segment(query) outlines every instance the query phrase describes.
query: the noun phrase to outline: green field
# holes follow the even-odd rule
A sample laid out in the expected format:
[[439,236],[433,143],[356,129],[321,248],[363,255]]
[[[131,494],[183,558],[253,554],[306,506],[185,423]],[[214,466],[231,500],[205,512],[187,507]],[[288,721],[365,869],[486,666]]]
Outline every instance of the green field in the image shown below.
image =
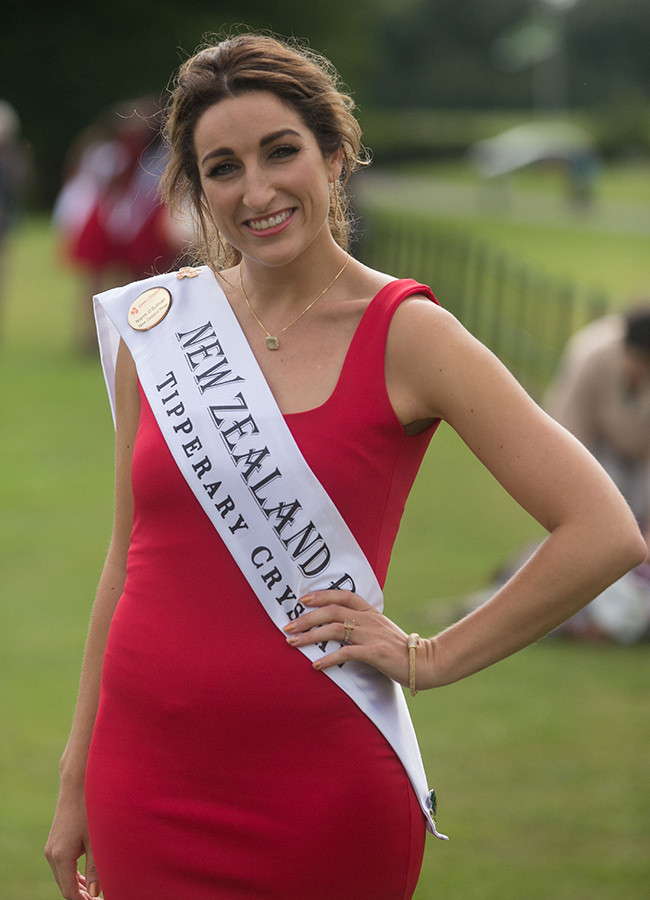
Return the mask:
[[[649,880],[650,770],[648,765],[650,656],[647,647],[629,649],[575,645],[547,640],[469,680],[410,700],[430,778],[439,796],[439,826],[452,837],[447,845],[430,839],[417,900],[646,900]],[[1,495],[0,691],[3,733],[0,749],[0,900],[54,900],[58,893],[42,854],[56,795],[58,759],[69,727],[90,605],[109,536],[112,501],[112,424],[98,363],[74,355],[72,338],[78,291],[74,280],[57,266],[46,222],[26,222],[11,246],[0,349],[2,412],[0,429]],[[388,610],[407,630],[428,633],[438,627],[450,600],[481,587],[506,554],[539,531],[488,476],[444,425],[433,443],[418,480],[395,551],[387,593]]]
[[614,165],[606,169],[595,187],[593,204],[587,210],[575,209],[567,201],[565,177],[558,168],[537,168],[518,171],[505,183],[486,185],[469,165],[460,163],[412,164],[389,170],[370,169],[360,177],[355,186],[361,208],[414,212],[455,233],[477,238],[493,249],[539,268],[552,276],[569,280],[607,295],[616,306],[624,307],[650,298],[650,163]]

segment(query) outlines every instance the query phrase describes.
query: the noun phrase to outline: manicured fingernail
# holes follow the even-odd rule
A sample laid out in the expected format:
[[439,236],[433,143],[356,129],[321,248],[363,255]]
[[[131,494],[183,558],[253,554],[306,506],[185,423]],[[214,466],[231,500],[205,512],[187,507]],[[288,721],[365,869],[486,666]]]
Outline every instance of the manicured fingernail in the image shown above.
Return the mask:
[[304,605],[308,605],[312,602],[314,598],[313,594],[310,594],[302,598],[300,602],[304,604]]
[[287,638],[287,643],[291,645],[295,645],[297,644],[299,639],[298,636],[291,636]]
[[283,630],[288,633],[289,633],[295,630],[295,622],[294,624],[293,622],[286,625]]
[[313,664],[313,668],[320,671],[321,665],[320,661],[315,661]]

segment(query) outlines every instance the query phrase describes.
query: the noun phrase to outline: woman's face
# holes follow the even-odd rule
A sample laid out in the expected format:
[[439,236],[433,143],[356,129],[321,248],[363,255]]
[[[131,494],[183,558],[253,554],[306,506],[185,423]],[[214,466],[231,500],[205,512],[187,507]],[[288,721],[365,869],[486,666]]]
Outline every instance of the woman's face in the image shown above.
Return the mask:
[[294,260],[306,249],[331,240],[327,220],[329,208],[329,185],[341,172],[342,158],[339,150],[325,159],[315,137],[294,109],[271,92],[257,91],[223,100],[207,109],[198,120],[194,134],[194,146],[203,191],[214,221],[222,236],[241,252],[244,257],[266,265],[277,266]]

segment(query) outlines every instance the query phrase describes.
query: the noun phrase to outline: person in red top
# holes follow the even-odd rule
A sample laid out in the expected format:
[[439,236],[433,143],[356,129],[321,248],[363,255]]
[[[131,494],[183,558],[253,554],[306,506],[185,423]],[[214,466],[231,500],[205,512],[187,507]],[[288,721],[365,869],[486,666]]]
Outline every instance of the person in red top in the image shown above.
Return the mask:
[[[166,131],[171,157],[162,185],[169,205],[195,211],[199,257],[220,286],[299,449],[334,502],[382,583],[403,505],[427,444],[440,421],[449,423],[502,484],[550,533],[540,549],[490,602],[433,638],[413,636],[350,589],[324,589],[300,598],[303,612],[281,632],[271,622],[175,464],[140,387],[132,356],[122,343],[117,360],[117,482],[114,532],[93,612],[74,723],[61,765],[61,793],[45,852],[65,898],[122,900],[150,895],[165,900],[304,897],[313,900],[402,900],[413,895],[422,859],[425,819],[400,761],[373,722],[325,672],[353,660],[375,668],[412,691],[441,688],[500,660],[553,629],[646,555],[633,515],[608,477],[582,446],[536,406],[499,362],[419,285],[368,268],[349,255],[344,183],[360,162],[360,128],[327,60],[273,38],[244,33],[203,49],[182,65],[172,97]],[[312,663],[300,648],[333,640],[334,651]],[[77,859],[86,854],[85,876],[77,870]]]
[[139,99],[112,109],[83,133],[73,147],[63,185],[54,205],[53,221],[59,233],[63,259],[82,275],[83,286],[77,323],[79,344],[82,349],[96,349],[95,327],[89,298],[98,292],[128,279],[140,279],[154,272],[167,272],[179,257],[189,234],[185,225],[173,223],[159,193],[159,181],[168,158],[160,139],[161,112],[151,100]]

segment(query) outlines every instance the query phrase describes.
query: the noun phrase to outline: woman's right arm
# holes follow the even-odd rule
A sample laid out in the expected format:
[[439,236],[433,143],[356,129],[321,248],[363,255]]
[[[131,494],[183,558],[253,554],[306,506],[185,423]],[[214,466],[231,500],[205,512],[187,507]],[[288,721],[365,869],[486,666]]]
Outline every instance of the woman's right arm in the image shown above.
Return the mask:
[[[116,464],[115,509],[113,531],[109,550],[100,580],[92,614],[84,657],[76,707],[71,732],[61,761],[59,798],[45,853],[63,896],[72,900],[80,900],[99,895],[99,885],[90,848],[85,807],[84,786],[86,762],[97,710],[104,653],[111,621],[125,584],[127,555],[133,520],[133,502],[131,486],[131,463],[140,410],[136,373],[130,354],[122,342],[119,351],[116,372]],[[77,859],[86,854],[86,878],[77,872]]]

